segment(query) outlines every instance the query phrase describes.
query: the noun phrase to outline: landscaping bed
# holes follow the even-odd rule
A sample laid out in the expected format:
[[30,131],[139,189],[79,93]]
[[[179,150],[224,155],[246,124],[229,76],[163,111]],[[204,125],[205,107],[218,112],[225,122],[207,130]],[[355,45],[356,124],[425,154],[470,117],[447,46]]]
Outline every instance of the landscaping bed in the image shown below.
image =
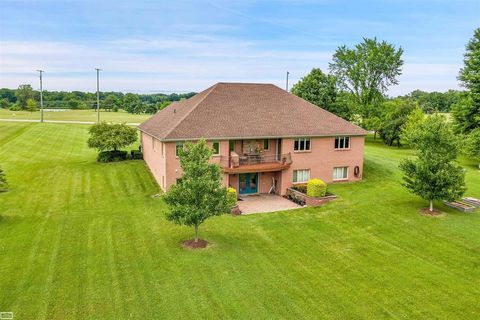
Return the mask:
[[295,186],[297,187],[287,188],[286,198],[300,205],[304,206],[304,205],[313,207],[322,205],[322,204],[330,201],[338,197],[334,194],[328,193],[322,197],[311,197],[306,194],[306,185],[305,187],[305,191],[303,191],[303,186]]

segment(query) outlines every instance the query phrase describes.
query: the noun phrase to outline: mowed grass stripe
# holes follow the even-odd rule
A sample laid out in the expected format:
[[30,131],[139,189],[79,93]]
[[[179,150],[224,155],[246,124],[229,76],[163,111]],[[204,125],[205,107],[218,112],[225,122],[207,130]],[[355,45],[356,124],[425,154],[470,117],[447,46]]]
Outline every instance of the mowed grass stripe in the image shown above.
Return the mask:
[[[406,192],[402,185],[397,161],[412,154],[408,149],[389,148],[369,139],[366,149],[364,182],[352,184],[340,184],[329,187],[340,199],[321,207],[249,216],[212,218],[200,227],[200,235],[213,244],[204,251],[183,250],[179,241],[192,237],[193,229],[168,223],[164,217],[166,208],[161,198],[151,198],[159,190],[142,161],[102,164],[95,163],[96,152],[86,147],[88,125],[0,123],[0,165],[6,169],[12,190],[0,196],[0,309],[14,311],[17,318],[73,319],[232,318],[285,318],[306,319],[315,318],[354,319],[405,318],[475,318],[479,313],[477,298],[480,293],[479,247],[480,235],[480,214],[463,214],[436,203],[447,214],[440,218],[422,217],[417,211],[425,202]],[[473,160],[460,159],[466,169],[468,195],[480,197],[480,177]]]

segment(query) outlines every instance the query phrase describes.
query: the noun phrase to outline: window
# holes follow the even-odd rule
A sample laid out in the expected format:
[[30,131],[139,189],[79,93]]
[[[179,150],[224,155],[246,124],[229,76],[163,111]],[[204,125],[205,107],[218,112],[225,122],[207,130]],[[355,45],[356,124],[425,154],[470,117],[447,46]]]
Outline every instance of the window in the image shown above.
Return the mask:
[[293,173],[293,182],[296,183],[302,183],[307,182],[310,178],[310,171],[309,169],[306,169],[302,170],[294,170]]
[[268,139],[264,139],[263,145],[263,149],[265,150],[269,150],[269,141]]
[[220,154],[219,149],[219,141],[214,141],[212,145],[213,153],[214,155],[218,155]]
[[229,140],[229,151],[234,151],[235,149],[235,140]]
[[294,142],[294,151],[309,151],[310,149],[310,138],[296,138]]
[[335,140],[335,149],[349,149],[350,145],[349,144],[349,137],[336,137]]
[[152,148],[155,152],[155,139],[152,135]]
[[178,158],[179,154],[179,150],[183,149],[184,145],[184,142],[176,142],[176,155]]
[[348,179],[348,167],[335,167],[333,171],[333,180],[344,180]]

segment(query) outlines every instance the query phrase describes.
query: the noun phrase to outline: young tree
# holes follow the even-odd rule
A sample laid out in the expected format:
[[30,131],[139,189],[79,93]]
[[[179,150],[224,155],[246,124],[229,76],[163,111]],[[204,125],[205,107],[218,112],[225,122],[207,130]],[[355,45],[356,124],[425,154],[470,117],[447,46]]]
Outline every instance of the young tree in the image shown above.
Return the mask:
[[109,124],[105,122],[101,122],[103,123],[93,125],[89,130],[90,137],[87,142],[90,148],[94,148],[100,151],[116,151],[133,143],[137,140],[137,131],[135,128],[127,126],[126,124]]
[[200,224],[210,217],[225,214],[232,208],[227,198],[227,189],[221,185],[221,169],[217,164],[209,163],[213,151],[207,145],[205,140],[201,139],[197,144],[187,143],[184,149],[179,151],[180,164],[183,171],[181,182],[171,187],[165,195],[165,200],[170,209],[167,215],[167,219],[181,225],[191,226],[195,226],[195,242],[198,242],[198,229]]
[[466,190],[464,178],[464,169],[453,163],[458,154],[458,142],[444,116],[434,115],[425,119],[416,129],[409,133],[408,138],[410,145],[414,148],[416,155],[416,159],[406,159],[401,162],[400,167],[404,174],[403,179],[403,185],[411,192],[429,201],[429,211],[433,212],[433,200],[447,200],[452,201],[461,197]]
[[26,110],[30,112],[33,112],[38,110],[37,105],[37,103],[32,99],[28,99],[27,101],[27,105]]
[[4,192],[8,190],[8,186],[6,176],[2,168],[0,168],[0,192]]
[[392,45],[385,41],[379,42],[376,38],[372,39],[364,38],[362,43],[356,45],[354,49],[350,49],[343,45],[337,49],[333,57],[333,61],[330,65],[330,69],[332,73],[336,77],[340,87],[350,92],[353,96],[356,102],[361,108],[361,114],[365,117],[362,111],[366,106],[375,104],[383,100],[384,95],[389,86],[398,84],[397,78],[401,73],[403,62],[401,58],[403,51],[401,47],[397,49]]
[[403,126],[402,125],[400,138],[406,143],[410,144],[409,137],[413,137],[414,131],[422,124],[425,119],[425,115],[423,111],[420,107],[416,107],[407,117],[405,124]]
[[31,86],[27,84],[24,84],[19,86],[17,90],[15,92],[16,99],[16,103],[20,109],[21,110],[27,110],[27,103],[29,99],[33,99],[34,95],[34,94],[33,90]]
[[459,79],[462,83],[463,86],[469,90],[468,94],[463,98],[461,102],[457,103],[452,110],[452,115],[456,124],[457,131],[463,133],[468,133],[472,130],[480,127],[480,28],[477,28],[474,32],[474,36],[469,42],[466,47],[466,52],[464,56],[464,67],[460,70]]

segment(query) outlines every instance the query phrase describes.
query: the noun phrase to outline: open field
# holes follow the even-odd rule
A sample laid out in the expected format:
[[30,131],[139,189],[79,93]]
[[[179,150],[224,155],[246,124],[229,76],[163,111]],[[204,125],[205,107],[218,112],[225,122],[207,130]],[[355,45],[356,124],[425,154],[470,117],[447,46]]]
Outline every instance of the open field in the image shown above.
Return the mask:
[[[44,120],[67,121],[73,121],[96,122],[97,118],[96,110],[66,110],[62,111],[44,111]],[[141,123],[152,115],[144,114],[130,114],[120,109],[118,112],[112,112],[100,111],[100,121],[115,122]],[[39,120],[40,118],[40,112],[16,111],[12,111],[5,109],[0,109],[0,119]]]
[[[480,212],[464,214],[436,203],[446,214],[435,218],[418,215],[418,208],[427,205],[424,201],[406,192],[399,184],[398,160],[410,154],[410,150],[386,147],[370,140],[366,148],[365,181],[354,184],[338,184],[329,188],[340,198],[322,207],[236,217],[228,216],[212,218],[200,227],[200,235],[213,244],[204,251],[183,250],[179,245],[180,240],[193,237],[192,229],[171,224],[164,219],[165,206],[161,198],[151,198],[159,191],[142,161],[102,164],[95,163],[95,151],[87,149],[86,142],[88,126],[55,124],[17,123],[0,123],[0,164],[6,171],[11,187],[9,192],[0,195],[0,311],[13,311],[16,319],[177,319],[234,318],[249,319],[292,318],[374,319],[389,318],[434,319],[474,319],[480,317]],[[480,198],[480,174],[473,161],[461,161],[467,171],[468,195]]]

